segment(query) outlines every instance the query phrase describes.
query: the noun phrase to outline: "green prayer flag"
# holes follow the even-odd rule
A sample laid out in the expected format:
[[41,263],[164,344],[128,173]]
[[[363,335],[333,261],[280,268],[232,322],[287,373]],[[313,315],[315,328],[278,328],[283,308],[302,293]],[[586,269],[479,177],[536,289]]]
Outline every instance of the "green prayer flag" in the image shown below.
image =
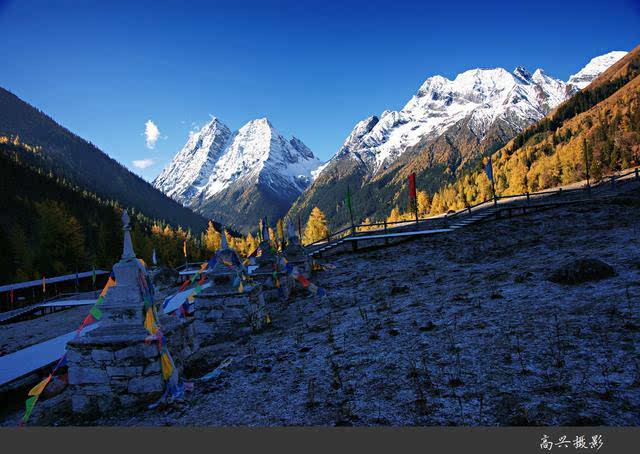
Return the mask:
[[22,419],[22,421],[26,423],[28,420],[32,412],[34,406],[37,400],[38,396],[32,396],[26,400],[25,407],[26,405],[26,410],[24,415]]
[[95,306],[98,306],[102,304],[104,299],[104,296],[101,295],[97,300],[95,304]]
[[102,316],[102,313],[99,308],[94,305],[91,309],[90,312],[90,313],[96,320],[100,320]]

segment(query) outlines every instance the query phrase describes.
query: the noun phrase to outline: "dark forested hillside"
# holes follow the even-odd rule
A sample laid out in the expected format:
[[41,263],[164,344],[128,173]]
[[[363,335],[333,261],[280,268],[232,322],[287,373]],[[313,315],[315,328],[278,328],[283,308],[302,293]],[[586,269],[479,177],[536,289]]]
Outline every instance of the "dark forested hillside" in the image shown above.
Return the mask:
[[[51,156],[38,148],[0,136],[0,278],[0,283],[13,282],[89,270],[93,267],[108,269],[118,260],[122,252],[122,237],[121,206],[117,201],[102,199],[45,169],[51,165]],[[132,211],[132,238],[137,255],[150,263],[153,247],[156,251],[159,264],[173,266],[184,263],[183,246],[186,239],[189,261],[200,260],[209,255],[200,235],[193,235],[179,227],[175,228],[162,221],[150,219],[138,211]]]
[[206,228],[206,220],[202,217],[167,197],[148,183],[108,156],[96,147],[58,124],[50,117],[23,101],[7,90],[0,88],[0,136],[19,137],[20,141],[35,146],[40,146],[46,158],[47,170],[95,193],[102,198],[116,200],[126,206],[130,206],[154,218],[164,219],[174,225],[181,225],[199,232]]

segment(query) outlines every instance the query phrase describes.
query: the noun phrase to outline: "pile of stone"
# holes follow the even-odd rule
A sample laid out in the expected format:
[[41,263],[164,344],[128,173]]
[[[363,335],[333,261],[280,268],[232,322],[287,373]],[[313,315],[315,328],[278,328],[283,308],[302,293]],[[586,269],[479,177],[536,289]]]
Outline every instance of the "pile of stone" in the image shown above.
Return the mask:
[[236,252],[229,248],[223,228],[221,248],[216,254],[215,265],[208,273],[208,279],[212,286],[204,290],[195,297],[195,331],[201,345],[209,345],[252,332],[256,332],[261,330],[267,321],[267,312],[263,293],[264,289],[262,283],[249,280],[247,271],[238,257]]
[[[136,406],[158,399],[164,393],[165,383],[161,372],[160,352],[156,341],[148,342],[149,333],[145,330],[143,312],[144,303],[139,282],[140,264],[134,255],[129,230],[129,220],[125,210],[123,216],[125,239],[122,259],[113,267],[116,284],[109,289],[101,307],[103,314],[99,327],[68,343],[67,354],[70,390],[72,395],[72,408],[74,412],[86,414]],[[169,350],[179,374],[188,356],[198,348],[193,319],[182,320],[165,318],[159,320],[161,330],[165,337],[165,343]]]

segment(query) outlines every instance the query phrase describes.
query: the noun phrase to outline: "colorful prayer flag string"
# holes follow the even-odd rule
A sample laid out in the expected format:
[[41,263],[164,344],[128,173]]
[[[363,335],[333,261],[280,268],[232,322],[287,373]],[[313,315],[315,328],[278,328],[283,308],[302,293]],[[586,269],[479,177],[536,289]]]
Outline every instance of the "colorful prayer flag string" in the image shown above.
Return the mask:
[[[66,364],[66,352],[59,359],[48,377],[44,379],[29,391],[28,398],[25,403],[25,412],[19,425],[24,426],[28,421],[35,405],[39,397],[51,380],[53,376],[58,369]],[[101,318],[102,314],[99,308],[103,301],[108,289],[115,284],[115,277],[112,272],[107,282],[100,295],[79,327],[76,331],[75,337],[78,337],[86,326]],[[45,283],[43,278],[43,292]]]

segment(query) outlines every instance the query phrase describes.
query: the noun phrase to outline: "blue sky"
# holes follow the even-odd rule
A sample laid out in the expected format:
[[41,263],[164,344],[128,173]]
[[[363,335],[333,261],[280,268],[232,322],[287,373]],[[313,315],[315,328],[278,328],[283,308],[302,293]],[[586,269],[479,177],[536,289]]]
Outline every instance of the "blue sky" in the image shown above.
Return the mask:
[[[285,136],[297,135],[323,160],[335,153],[355,123],[367,116],[402,107],[427,77],[438,74],[453,78],[457,73],[474,67],[543,68],[551,75],[565,80],[595,56],[614,50],[629,50],[640,43],[640,6],[632,0],[504,2],[415,2],[391,1],[295,2],[244,1],[118,2],[0,0],[0,84],[151,181],[185,142],[190,131],[215,115],[234,130],[251,119],[266,116]],[[153,149],[146,143],[145,126],[150,119],[159,130]],[[133,161],[153,162],[143,170],[134,166]]]

